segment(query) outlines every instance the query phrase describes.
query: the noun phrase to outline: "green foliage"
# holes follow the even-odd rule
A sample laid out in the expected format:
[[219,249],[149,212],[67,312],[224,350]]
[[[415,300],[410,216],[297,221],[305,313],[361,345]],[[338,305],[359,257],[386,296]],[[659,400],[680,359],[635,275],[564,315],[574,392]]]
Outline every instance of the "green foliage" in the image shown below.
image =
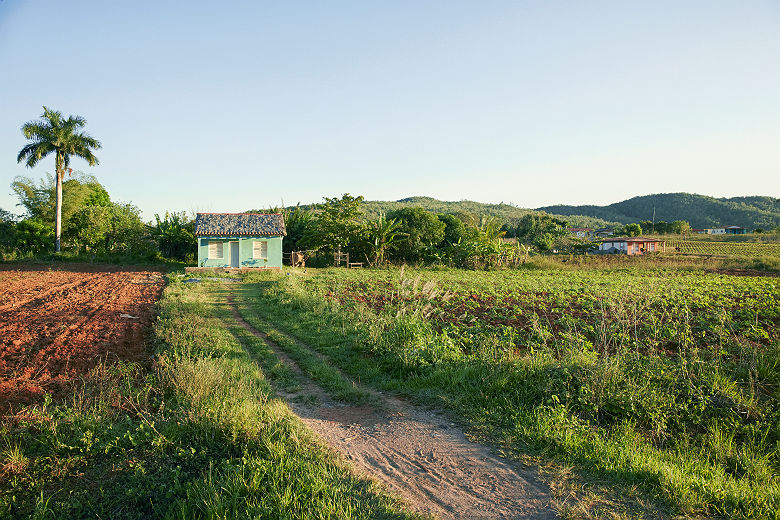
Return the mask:
[[17,221],[17,217],[13,214],[0,208],[0,250],[8,251],[15,245],[15,238]]
[[388,218],[396,220],[400,223],[397,230],[404,235],[396,241],[391,250],[394,258],[413,263],[424,261],[433,248],[439,245],[444,240],[446,224],[430,212],[418,207],[412,207],[394,211],[388,214]]
[[616,233],[620,235],[631,237],[636,237],[642,235],[643,231],[642,227],[636,223],[628,224],[622,228],[622,231],[617,229]]
[[517,227],[516,236],[525,242],[533,245],[542,251],[549,251],[553,246],[556,240],[567,235],[567,222],[545,213],[530,213],[523,217]]
[[639,222],[640,227],[645,233],[654,234],[686,234],[690,233],[691,227],[689,223],[681,220],[679,220],[669,223],[662,221],[653,223],[652,221],[643,221]]
[[66,233],[72,238],[74,246],[80,250],[104,254],[121,253],[131,255],[143,255],[151,253],[152,245],[146,239],[146,230],[140,218],[140,212],[138,208],[129,204],[109,203],[97,205],[86,205],[71,217],[66,226]]
[[35,219],[25,219],[17,224],[15,228],[14,247],[23,251],[28,251],[34,254],[38,254],[50,251],[54,249],[54,232],[50,225],[46,224]]
[[[27,217],[37,219],[44,222],[53,222],[55,218],[56,200],[56,179],[48,174],[45,179],[36,181],[28,177],[16,177],[11,186],[13,190],[19,199],[19,204],[27,211]],[[109,196],[103,186],[92,176],[77,173],[74,177],[63,182],[62,221],[66,224],[70,218],[83,207],[88,205],[103,206],[110,204]]]
[[394,219],[388,219],[382,214],[374,221],[368,221],[365,232],[367,240],[371,253],[371,264],[375,266],[384,264],[387,250],[393,246],[397,239],[403,239],[403,234],[400,230],[402,223]]
[[284,252],[289,253],[293,251],[301,250],[300,243],[312,225],[314,218],[314,213],[304,210],[299,205],[291,210],[286,208],[282,213],[284,218],[287,234],[284,238],[283,243]]
[[[153,245],[147,240],[139,209],[133,205],[112,202],[105,188],[92,176],[77,173],[76,176],[63,182],[63,201],[62,208],[63,230],[63,244],[66,249],[97,254],[118,254],[141,256],[150,254]],[[55,217],[56,180],[51,175],[37,182],[27,177],[17,177],[12,184],[12,188],[19,198],[21,206],[25,208],[30,219],[40,223],[51,222]],[[15,246],[20,252],[37,254],[48,249],[30,246],[36,243],[28,234],[33,231],[29,227],[24,238],[15,242]]]
[[445,224],[443,243],[446,245],[452,246],[460,242],[466,235],[466,227],[463,221],[455,215],[447,214],[440,214],[436,217]]
[[[456,201],[442,201],[429,197],[410,197],[395,201],[366,201],[362,207],[368,218],[375,218],[381,213],[387,213],[409,207],[419,207],[436,214],[450,214],[455,215],[462,219],[466,225],[478,225],[480,215],[492,216],[498,218],[501,224],[506,224],[508,228],[516,228],[521,218],[527,214],[536,212],[536,210],[518,207],[511,204],[490,204],[466,200]],[[613,220],[606,220],[584,215],[571,215],[565,218],[570,224],[579,227],[586,227],[597,228],[619,224]],[[465,217],[470,214],[472,218]]]
[[640,196],[606,206],[573,206],[557,205],[538,209],[560,215],[586,215],[624,224],[651,219],[655,210],[657,220],[669,222],[678,220],[685,221],[695,228],[709,228],[730,225],[736,225],[750,229],[757,227],[772,228],[780,226],[780,199],[769,197],[747,197],[719,198],[687,193],[672,193]]
[[163,220],[155,213],[155,224],[145,226],[151,237],[157,244],[160,252],[164,257],[178,260],[192,262],[197,252],[197,242],[194,232],[194,222],[186,216],[185,212],[176,212],[170,213],[166,212]]
[[363,196],[353,197],[346,193],[340,199],[324,197],[325,202],[317,206],[319,212],[314,219],[314,225],[307,228],[301,241],[302,245],[308,248],[323,249],[329,252],[348,249],[350,245],[356,244],[362,240],[361,232],[363,228],[360,210],[361,204],[364,200]]

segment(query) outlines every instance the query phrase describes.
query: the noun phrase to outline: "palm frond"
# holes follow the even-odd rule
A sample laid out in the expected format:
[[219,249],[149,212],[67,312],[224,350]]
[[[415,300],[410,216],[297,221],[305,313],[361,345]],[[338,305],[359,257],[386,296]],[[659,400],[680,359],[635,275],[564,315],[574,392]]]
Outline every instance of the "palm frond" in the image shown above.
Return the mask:
[[45,106],[41,120],[27,122],[22,127],[22,132],[27,139],[33,141],[24,146],[18,155],[17,162],[25,160],[28,167],[33,167],[44,157],[53,151],[57,151],[57,169],[68,168],[72,156],[82,157],[92,167],[100,162],[91,150],[101,149],[100,142],[85,132],[75,132],[79,128],[85,126],[86,121],[83,117],[70,115],[67,120],[63,120],[61,112],[52,110]]
[[45,140],[51,139],[52,135],[52,127],[48,124],[37,121],[29,121],[22,126],[22,131],[26,139]]
[[73,133],[77,128],[82,128],[86,125],[86,121],[83,117],[79,116],[70,115],[67,119],[62,126],[63,130],[67,131],[69,133]]
[[25,165],[28,167],[33,167],[43,158],[55,150],[55,149],[51,143],[46,141],[36,141],[25,146],[20,152],[17,158],[17,162],[25,161]]
[[44,112],[41,117],[49,122],[49,125],[53,128],[58,128],[62,126],[62,113],[58,111],[52,110],[45,106],[43,106]]

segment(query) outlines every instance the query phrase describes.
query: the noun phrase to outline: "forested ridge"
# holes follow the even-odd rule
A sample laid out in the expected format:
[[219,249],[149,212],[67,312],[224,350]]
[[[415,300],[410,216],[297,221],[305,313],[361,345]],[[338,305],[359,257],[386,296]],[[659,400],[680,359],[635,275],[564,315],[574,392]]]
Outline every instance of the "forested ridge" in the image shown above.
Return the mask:
[[[361,209],[370,219],[395,210],[411,207],[420,207],[433,213],[454,214],[461,212],[495,217],[504,223],[516,225],[523,216],[534,211],[544,211],[556,217],[563,217],[572,227],[608,227],[652,220],[655,207],[655,220],[670,222],[681,220],[689,222],[693,228],[702,228],[735,225],[751,229],[759,228],[773,229],[780,225],[780,199],[768,196],[749,196],[720,198],[688,193],[669,193],[639,196],[605,206],[591,205],[553,205],[536,208],[525,208],[503,202],[496,204],[478,202],[469,200],[445,201],[426,196],[412,196],[393,201],[364,201]],[[309,204],[302,207],[308,210]]]
[[688,222],[695,228],[735,225],[751,229],[758,228],[771,229],[780,225],[780,199],[767,196],[757,196],[722,198],[686,193],[670,193],[641,196],[604,206],[588,205],[577,206],[563,205],[546,206],[536,209],[553,214],[566,216],[573,215],[584,215],[624,224],[652,219],[655,207],[655,221],[666,221],[683,220]]

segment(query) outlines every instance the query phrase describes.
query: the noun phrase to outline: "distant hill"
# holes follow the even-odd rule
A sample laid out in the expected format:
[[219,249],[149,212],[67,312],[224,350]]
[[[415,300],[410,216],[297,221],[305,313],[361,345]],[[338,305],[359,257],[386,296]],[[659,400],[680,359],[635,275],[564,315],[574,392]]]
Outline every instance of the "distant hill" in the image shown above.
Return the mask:
[[654,207],[656,221],[665,221],[684,220],[689,222],[693,228],[706,228],[731,225],[741,226],[750,229],[760,228],[771,229],[780,226],[780,199],[762,196],[719,198],[687,193],[669,193],[640,196],[605,206],[586,205],[582,206],[556,205],[536,208],[540,211],[566,216],[573,215],[583,215],[624,224],[652,219]]
[[[606,206],[586,205],[579,206],[561,205],[548,206],[534,209],[524,208],[505,203],[495,204],[482,203],[468,200],[454,201],[442,201],[428,196],[413,196],[394,201],[365,201],[362,205],[363,212],[370,218],[376,218],[380,214],[407,207],[420,207],[435,213],[446,213],[469,212],[478,216],[485,215],[495,216],[503,222],[515,226],[524,215],[536,211],[543,211],[562,218],[574,227],[588,227],[592,228],[609,227],[652,219],[654,206],[657,221],[686,220],[695,228],[702,228],[731,225],[736,225],[751,229],[759,228],[772,229],[780,225],[780,199],[763,196],[720,198],[684,193],[671,193],[640,196]],[[306,210],[313,205],[301,205]]]
[[[468,200],[456,201],[442,201],[428,196],[413,196],[394,201],[365,201],[362,206],[363,211],[371,218],[376,218],[381,213],[387,213],[391,211],[408,207],[421,207],[434,213],[446,213],[469,212],[478,216],[487,215],[496,217],[503,222],[515,226],[523,216],[536,210],[518,207],[510,204],[494,204],[482,203]],[[574,227],[603,227],[619,224],[617,220],[607,220],[597,217],[582,215],[567,215],[566,220]]]

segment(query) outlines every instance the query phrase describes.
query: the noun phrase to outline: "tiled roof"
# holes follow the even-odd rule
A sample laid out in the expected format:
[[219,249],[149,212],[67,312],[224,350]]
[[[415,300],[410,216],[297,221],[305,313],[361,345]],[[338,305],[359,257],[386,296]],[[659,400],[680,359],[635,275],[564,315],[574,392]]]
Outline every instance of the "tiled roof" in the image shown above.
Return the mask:
[[195,236],[286,236],[286,231],[282,214],[231,213],[198,213],[195,222]]
[[638,237],[628,237],[630,238],[622,237],[617,237],[613,238],[612,237],[608,238],[601,239],[601,242],[665,242],[665,240],[656,239],[652,238]]

